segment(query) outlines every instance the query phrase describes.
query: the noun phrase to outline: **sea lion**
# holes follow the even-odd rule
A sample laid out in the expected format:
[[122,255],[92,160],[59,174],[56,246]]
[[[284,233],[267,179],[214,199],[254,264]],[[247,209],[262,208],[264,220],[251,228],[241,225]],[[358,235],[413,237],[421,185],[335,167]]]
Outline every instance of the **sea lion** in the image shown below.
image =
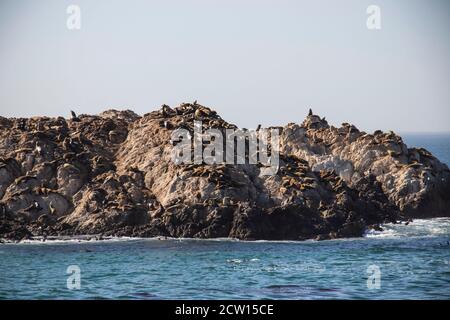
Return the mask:
[[423,148],[417,148],[417,150],[420,155],[420,156],[424,156],[430,158],[434,158],[434,157],[430,152]]
[[300,190],[303,191],[309,189],[313,189],[313,187],[309,185],[305,184],[301,184],[300,186]]
[[401,153],[398,153],[392,150],[388,150],[389,157],[390,156],[394,158],[401,156]]
[[196,119],[200,119],[203,115],[202,111],[199,109],[197,109],[196,111],[195,109],[194,116]]
[[62,158],[65,162],[71,162],[76,156],[77,155],[73,152],[67,152],[69,153],[65,153]]
[[73,147],[71,143],[71,138],[67,137],[65,138],[64,139],[62,145],[64,150],[69,151],[74,151],[73,148]]
[[321,200],[320,200],[318,209],[321,210],[322,210],[326,207],[323,201]]
[[20,190],[17,191],[10,194],[9,194],[8,198],[11,199],[13,199],[20,196],[24,194],[27,194],[31,192],[32,191],[30,187],[27,187],[27,188]]
[[20,148],[12,152],[17,155],[17,154],[24,153],[28,153],[33,151],[33,148],[29,148],[25,147],[26,148]]
[[173,126],[172,126],[171,122],[168,121],[164,121],[164,128],[168,129],[168,130],[172,129]]
[[31,180],[36,180],[38,179],[34,176],[26,175],[24,176],[22,176],[15,179],[14,183],[17,185],[23,183],[25,183]]
[[406,168],[411,168],[415,169],[419,168],[423,166],[423,164],[416,162],[414,162],[406,166]]
[[224,197],[222,201],[222,205],[224,206],[228,206],[232,203],[231,202],[229,197]]
[[38,195],[45,195],[44,190],[46,188],[39,187],[37,187],[33,189],[33,192]]
[[42,146],[40,142],[36,141],[35,144],[35,149],[34,151],[39,155],[43,155],[43,153]]

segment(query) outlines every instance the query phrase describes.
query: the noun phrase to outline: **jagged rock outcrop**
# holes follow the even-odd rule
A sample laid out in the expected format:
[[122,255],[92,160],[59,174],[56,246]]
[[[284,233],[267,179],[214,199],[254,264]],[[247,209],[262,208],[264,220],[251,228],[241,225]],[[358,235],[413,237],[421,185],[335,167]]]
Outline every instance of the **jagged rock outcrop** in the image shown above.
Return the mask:
[[386,133],[379,131],[369,134],[359,131],[355,126],[345,123],[339,128],[328,125],[327,121],[316,115],[309,115],[301,125],[289,124],[283,131],[281,152],[293,154],[307,160],[310,164],[313,171],[325,170],[333,170],[350,186],[354,186],[363,177],[374,176],[380,184],[384,194],[388,197],[390,202],[394,204],[408,217],[425,217],[448,216],[450,209],[449,205],[450,189],[450,173],[448,167],[423,148],[409,148],[403,143],[402,138],[391,131]]
[[227,123],[214,111],[200,105],[185,103],[174,109],[167,106],[140,117],[131,111],[106,111],[98,115],[73,115],[71,119],[45,117],[0,119],[0,238],[21,239],[35,236],[97,234],[122,236],[218,237],[231,237],[243,239],[286,239],[295,240],[361,236],[368,226],[384,222],[420,217],[450,216],[450,170],[424,149],[408,148],[396,134],[377,131],[372,134],[361,132],[354,126],[345,124],[338,128],[331,126],[323,119],[311,112],[301,124],[290,124],[280,129],[280,166],[276,175],[260,175],[261,166],[250,164],[235,165],[223,164],[177,164],[171,161],[173,146],[170,135],[177,127],[194,131],[194,120],[201,120],[204,128],[237,129],[234,125]]

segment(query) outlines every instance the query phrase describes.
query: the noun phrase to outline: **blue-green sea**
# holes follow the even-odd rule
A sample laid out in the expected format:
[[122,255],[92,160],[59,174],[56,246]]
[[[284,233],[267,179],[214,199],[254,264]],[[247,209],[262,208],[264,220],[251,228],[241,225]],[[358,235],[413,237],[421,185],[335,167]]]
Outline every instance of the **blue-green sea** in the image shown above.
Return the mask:
[[[0,245],[0,299],[239,299],[450,299],[450,218],[416,220],[408,225],[400,224],[385,225],[383,231],[372,231],[363,238],[324,241],[284,242],[270,242],[264,241],[248,242],[225,239],[205,240],[173,239],[113,239],[101,241],[88,241],[77,239]],[[426,147],[444,162],[449,163],[450,136],[405,136],[407,144]]]

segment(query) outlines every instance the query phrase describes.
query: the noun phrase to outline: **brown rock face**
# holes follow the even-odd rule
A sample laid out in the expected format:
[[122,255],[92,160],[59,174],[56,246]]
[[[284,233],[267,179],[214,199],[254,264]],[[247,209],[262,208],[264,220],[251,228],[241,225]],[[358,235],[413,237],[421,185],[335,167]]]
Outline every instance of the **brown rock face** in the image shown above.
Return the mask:
[[295,240],[361,236],[368,225],[417,217],[450,216],[450,170],[424,149],[408,149],[400,137],[391,132],[367,134],[348,124],[335,128],[316,115],[310,113],[302,124],[290,124],[280,129],[280,164],[277,174],[269,176],[260,175],[261,166],[250,164],[175,164],[171,159],[173,144],[171,134],[177,127],[194,131],[194,120],[201,120],[204,128],[233,129],[237,127],[224,121],[214,111],[197,104],[183,104],[174,109],[167,106],[141,117],[130,111],[106,111],[96,116],[84,115],[70,119],[41,117],[26,119],[0,119],[0,238],[20,239],[36,236],[94,234],[149,237],[158,236],[210,238],[215,237],[231,237],[245,239]]
[[315,115],[307,117],[301,126],[293,124],[286,127],[282,140],[282,152],[290,153],[307,160],[310,164],[313,171],[325,170],[334,170],[350,187],[355,187],[361,177],[368,177],[373,176],[379,182],[383,192],[394,205],[408,217],[433,217],[450,215],[450,173],[448,167],[437,159],[425,149],[408,148],[403,142],[401,137],[392,132],[384,133],[377,130],[373,135],[362,132],[352,125],[344,124],[339,128],[331,126],[323,119]]

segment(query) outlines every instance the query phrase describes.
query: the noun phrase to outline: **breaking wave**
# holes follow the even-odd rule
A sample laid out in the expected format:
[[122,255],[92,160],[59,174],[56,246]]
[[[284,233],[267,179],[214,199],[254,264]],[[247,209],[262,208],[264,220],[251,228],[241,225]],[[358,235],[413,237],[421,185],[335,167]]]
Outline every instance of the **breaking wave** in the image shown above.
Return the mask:
[[381,225],[383,231],[369,230],[366,232],[365,237],[370,238],[390,238],[413,237],[445,236],[446,235],[450,236],[450,218],[434,218],[432,219],[417,219],[413,221],[408,224],[402,223],[395,224],[391,223]]
[[[404,222],[395,224],[391,223],[381,225],[382,231],[372,230],[367,230],[363,237],[368,238],[390,238],[421,237],[450,236],[450,218],[434,218],[430,219],[416,219],[406,225]],[[32,239],[19,241],[22,244],[35,244],[80,243],[111,242],[140,241],[156,241],[163,240],[184,242],[185,241],[206,241],[229,242],[260,243],[301,243],[305,244],[318,242],[313,240],[300,241],[286,240],[255,240],[249,241],[230,238],[218,238],[206,239],[184,238],[160,237],[147,238],[129,237],[104,237],[101,240],[94,236],[91,235],[87,236],[71,236],[49,237],[45,240],[40,237],[36,237]],[[358,238],[336,239],[330,241],[336,241],[357,240]],[[5,243],[11,243],[6,240]]]

